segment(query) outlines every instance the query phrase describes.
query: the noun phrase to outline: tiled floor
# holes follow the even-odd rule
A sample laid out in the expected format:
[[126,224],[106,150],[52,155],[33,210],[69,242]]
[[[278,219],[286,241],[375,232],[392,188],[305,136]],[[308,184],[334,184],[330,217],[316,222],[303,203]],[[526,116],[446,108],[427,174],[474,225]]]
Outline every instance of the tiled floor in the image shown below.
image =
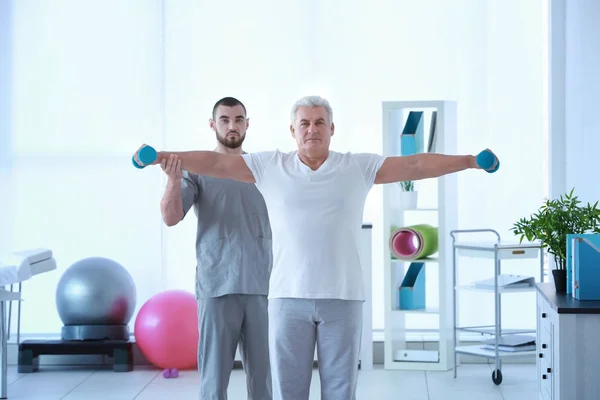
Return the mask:
[[[174,399],[179,400],[198,399],[197,389],[198,373],[193,371],[183,372],[178,379],[164,379],[160,371],[147,368],[140,368],[128,373],[115,373],[108,369],[79,368],[75,369],[47,367],[36,373],[30,374],[18,374],[15,367],[9,367],[8,399],[55,400],[61,399],[70,400],[165,400]],[[536,398],[535,364],[521,364],[503,365],[503,383],[498,387],[491,382],[491,367],[486,364],[471,364],[459,367],[458,376],[455,380],[452,372],[410,372],[389,371],[378,368],[372,371],[361,371],[359,379],[357,400],[491,400],[531,400]],[[229,392],[229,400],[246,400],[245,376],[243,370],[233,370]],[[314,370],[311,388],[311,399],[320,399],[318,371]]]

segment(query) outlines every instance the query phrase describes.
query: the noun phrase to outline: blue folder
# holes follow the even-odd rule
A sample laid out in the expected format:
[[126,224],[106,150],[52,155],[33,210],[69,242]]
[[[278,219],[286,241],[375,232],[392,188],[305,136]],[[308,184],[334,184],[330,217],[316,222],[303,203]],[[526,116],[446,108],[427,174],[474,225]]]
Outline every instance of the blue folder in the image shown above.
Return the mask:
[[566,241],[566,282],[566,294],[572,294],[573,285],[572,272],[572,263],[573,259],[572,250],[573,239],[576,238],[586,239],[591,242],[595,246],[600,248],[600,234],[587,233],[589,234],[567,234]]
[[572,267],[572,296],[579,300],[600,300],[600,246],[598,246],[590,239],[578,237],[574,237],[571,241]]
[[425,309],[425,304],[426,300],[425,296],[426,292],[425,277],[425,264],[422,262],[412,262],[409,267],[407,272],[399,289],[399,309],[406,310]]
[[401,156],[407,156],[424,152],[424,120],[422,111],[410,111],[401,135],[401,142],[400,144]]

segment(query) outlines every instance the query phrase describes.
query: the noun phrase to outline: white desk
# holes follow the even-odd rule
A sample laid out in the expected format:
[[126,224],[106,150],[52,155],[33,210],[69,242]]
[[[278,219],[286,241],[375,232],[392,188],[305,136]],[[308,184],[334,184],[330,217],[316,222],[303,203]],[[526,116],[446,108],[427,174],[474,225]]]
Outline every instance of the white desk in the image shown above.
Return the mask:
[[537,399],[542,400],[588,400],[597,399],[600,391],[600,301],[578,301],[569,294],[557,294],[553,283],[538,283],[537,288],[537,384],[538,390]]

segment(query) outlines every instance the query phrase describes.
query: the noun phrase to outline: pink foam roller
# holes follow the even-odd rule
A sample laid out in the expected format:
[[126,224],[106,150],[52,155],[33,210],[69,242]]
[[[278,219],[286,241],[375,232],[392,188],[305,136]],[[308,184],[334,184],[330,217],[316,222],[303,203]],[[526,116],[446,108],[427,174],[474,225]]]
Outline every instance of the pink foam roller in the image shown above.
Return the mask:
[[413,231],[409,230],[400,230],[393,238],[392,243],[392,247],[394,251],[399,257],[404,258],[414,257],[417,253],[419,249],[419,246],[417,234]]

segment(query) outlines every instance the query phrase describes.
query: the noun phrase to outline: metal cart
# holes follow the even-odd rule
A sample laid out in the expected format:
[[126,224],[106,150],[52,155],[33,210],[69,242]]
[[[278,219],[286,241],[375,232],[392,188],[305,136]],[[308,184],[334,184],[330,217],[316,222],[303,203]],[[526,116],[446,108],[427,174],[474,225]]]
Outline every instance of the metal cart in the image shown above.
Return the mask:
[[[492,381],[498,386],[502,381],[502,359],[507,358],[522,357],[535,355],[535,350],[530,351],[506,352],[499,351],[499,341],[503,335],[535,333],[535,329],[501,329],[501,294],[505,293],[526,292],[535,291],[535,287],[502,288],[498,286],[498,277],[501,273],[501,260],[537,259],[539,256],[540,268],[540,282],[544,277],[544,263],[543,250],[540,243],[518,243],[502,244],[500,234],[492,229],[472,229],[468,230],[454,230],[450,232],[453,242],[453,296],[454,318],[454,377],[457,377],[457,354],[463,354],[491,359],[495,359],[495,368],[492,374]],[[469,290],[488,291],[494,293],[495,313],[495,324],[491,325],[462,327],[458,326],[457,290]],[[464,256],[492,259],[494,263],[494,288],[479,288],[472,284],[458,287],[457,252]],[[490,335],[494,335],[494,350],[483,349],[481,345],[459,346],[459,332],[471,332]],[[495,235],[495,240],[484,242],[457,242],[457,235],[466,233],[476,234],[480,237],[487,233]]]

